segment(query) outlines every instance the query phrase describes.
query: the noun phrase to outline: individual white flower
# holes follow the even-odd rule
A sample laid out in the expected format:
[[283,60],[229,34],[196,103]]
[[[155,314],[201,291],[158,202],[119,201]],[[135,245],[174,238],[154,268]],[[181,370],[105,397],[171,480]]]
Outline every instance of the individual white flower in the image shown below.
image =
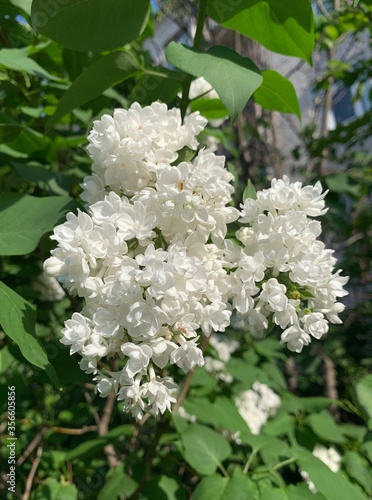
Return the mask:
[[176,400],[171,394],[170,390],[176,388],[176,386],[170,378],[162,378],[158,377],[155,379],[151,380],[147,383],[143,384],[141,388],[141,397],[148,400],[149,411],[151,411],[156,417],[159,413],[163,414],[166,410],[170,411],[171,407],[171,404],[176,402]]
[[271,311],[274,312],[282,312],[287,308],[288,304],[288,299],[285,294],[287,290],[286,289],[285,285],[281,284],[274,278],[270,278],[267,282],[262,285],[262,291],[260,295],[260,300],[268,303],[266,307]]
[[328,323],[324,318],[324,315],[321,313],[310,313],[301,318],[301,320],[303,323],[305,332],[317,339],[321,338],[321,337],[327,333],[329,328]]
[[94,377],[93,381],[98,381],[98,382],[95,387],[95,392],[99,392],[100,393],[100,397],[104,398],[108,396],[113,388],[117,388],[117,381],[113,378],[102,375],[96,375],[98,376]]
[[301,352],[304,346],[308,345],[310,342],[310,335],[308,334],[302,329],[297,325],[293,325],[282,332],[281,336],[281,343],[286,343],[289,350],[296,352]]
[[128,376],[132,378],[139,373],[146,373],[146,370],[151,358],[152,352],[151,348],[147,345],[143,345],[139,346],[131,342],[128,342],[121,346],[121,351],[125,356],[129,357],[124,369]]
[[71,345],[70,354],[80,351],[84,344],[90,339],[92,331],[89,320],[80,313],[73,313],[72,318],[66,321],[64,329],[62,329],[63,338],[59,341],[65,345]]
[[204,365],[204,359],[202,351],[191,341],[184,343],[172,352],[170,359],[170,364],[176,364],[186,373],[192,369],[196,366],[200,367]]

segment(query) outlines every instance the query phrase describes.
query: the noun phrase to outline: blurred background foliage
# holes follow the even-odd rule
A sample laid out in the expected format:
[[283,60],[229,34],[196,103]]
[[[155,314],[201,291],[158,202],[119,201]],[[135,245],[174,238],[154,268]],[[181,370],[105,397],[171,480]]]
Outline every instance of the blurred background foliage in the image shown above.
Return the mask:
[[[371,107],[361,116],[330,131],[316,123],[301,131],[299,139],[307,167],[294,171],[306,184],[320,180],[330,191],[326,199],[329,210],[324,223],[324,237],[328,246],[335,248],[340,267],[350,278],[343,325],[335,325],[327,337],[297,356],[288,355],[279,344],[274,331],[263,341],[230,329],[228,334],[241,343],[225,368],[234,378],[230,384],[198,368],[183,407],[196,418],[197,426],[178,416],[167,416],[157,423],[150,419],[139,428],[114,404],[96,396],[88,376],[79,369],[78,362],[58,340],[64,320],[81,307],[76,296],[57,299],[42,280],[42,264],[54,245],[45,233],[34,251],[21,256],[1,252],[0,281],[36,306],[36,333],[63,387],[58,391],[44,371],[25,360],[18,345],[0,331],[1,368],[0,372],[2,431],[6,431],[6,386],[16,386],[17,422],[17,498],[41,499],[189,498],[196,489],[194,498],[234,498],[237,490],[244,498],[277,499],[320,498],[371,498],[372,428],[372,369],[371,228],[372,148],[366,145],[371,134]],[[85,151],[86,137],[93,120],[117,107],[126,107],[137,97],[144,105],[158,98],[172,106],[176,104],[186,76],[180,71],[154,67],[149,54],[142,47],[143,41],[154,35],[156,24],[169,15],[187,32],[189,20],[197,15],[198,2],[159,1],[138,37],[121,45],[119,63],[110,47],[97,51],[80,51],[64,46],[39,33],[30,23],[30,0],[2,0],[0,11],[0,192],[11,193],[40,197],[66,197],[68,209],[79,207],[79,184],[90,171],[90,161]],[[315,83],[313,93],[326,103],[337,81],[347,87],[357,82],[359,90],[371,82],[371,59],[347,63],[336,59],[336,49],[346,36],[356,38],[371,27],[371,1],[338,2],[336,10],[326,8],[316,19],[316,49],[328,59],[321,77]],[[249,104],[236,124],[226,119],[222,127],[207,130],[220,141],[219,151],[227,156],[229,167],[236,176],[236,201],[237,205],[249,178],[257,188],[264,188],[275,174],[275,151],[262,152],[260,131],[272,128],[272,112]],[[283,405],[258,436],[251,435],[231,401],[232,396],[250,388],[257,379],[281,395]],[[305,452],[318,443],[336,447],[343,457],[342,473],[333,475]],[[66,91],[95,63],[99,69],[85,75],[77,100],[66,101]],[[319,494],[310,493],[298,470],[310,470]],[[210,116],[223,118],[227,111],[219,102],[209,106]],[[101,57],[112,57],[118,64],[107,73]],[[113,444],[119,461],[113,465],[107,458]],[[212,458],[204,457],[196,442],[211,450]],[[3,473],[2,498],[10,498]],[[240,430],[240,444],[227,438]],[[3,445],[1,455],[4,464],[8,453]],[[206,353],[219,359],[211,346]],[[53,116],[57,109],[61,111],[57,121]],[[205,462],[211,466],[208,474],[204,469]],[[270,157],[270,170],[264,161]]]

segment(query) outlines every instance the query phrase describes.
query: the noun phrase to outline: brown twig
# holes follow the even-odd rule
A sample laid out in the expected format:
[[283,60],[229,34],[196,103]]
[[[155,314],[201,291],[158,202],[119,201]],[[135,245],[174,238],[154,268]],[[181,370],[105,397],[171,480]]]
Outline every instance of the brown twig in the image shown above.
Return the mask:
[[92,414],[97,426],[99,426],[100,422],[100,418],[98,413],[93,406],[93,402],[91,397],[89,393],[85,391],[84,396],[85,398],[90,407]]
[[[323,362],[323,376],[325,388],[325,394],[328,398],[332,399],[337,400],[339,396],[337,386],[337,372],[335,366],[335,364],[332,360],[328,355],[324,353],[320,346],[316,346],[313,351],[316,354],[320,356]],[[338,406],[334,403],[332,403],[329,408],[329,410],[337,421],[340,420],[341,416],[340,410]]]
[[24,451],[22,455],[18,458],[17,462],[17,466],[21,466],[24,462],[34,450],[40,443],[44,435],[47,430],[47,426],[40,429],[40,430],[33,439]]
[[293,394],[296,394],[298,386],[298,373],[296,363],[293,355],[286,360],[285,367],[286,374],[288,379],[288,383],[289,389]]
[[41,460],[41,455],[42,457],[43,450],[42,446],[39,446],[36,453],[36,456],[32,464],[32,466],[29,474],[26,481],[26,485],[24,494],[22,498],[22,500],[28,500],[30,497],[32,487],[34,478],[36,474],[37,469]]
[[72,435],[80,435],[84,434],[88,432],[94,432],[98,430],[98,426],[94,425],[95,426],[84,426],[81,428],[70,428],[58,427],[54,426],[50,427],[50,430],[57,433]]
[[[109,424],[113,410],[116,399],[116,392],[112,389],[106,400],[101,418],[98,427],[98,435],[103,436],[108,433]],[[104,447],[104,451],[109,466],[113,467],[117,466],[120,462],[117,457],[117,455],[114,446],[111,444],[109,444]]]

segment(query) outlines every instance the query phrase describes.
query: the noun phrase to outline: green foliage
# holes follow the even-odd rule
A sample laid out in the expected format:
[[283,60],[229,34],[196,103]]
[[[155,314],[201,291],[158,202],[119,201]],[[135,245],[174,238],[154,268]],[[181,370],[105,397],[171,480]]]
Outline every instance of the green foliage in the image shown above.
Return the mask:
[[53,367],[50,363],[38,339],[35,334],[35,328],[36,312],[34,306],[20,296],[4,284],[0,282],[0,298],[2,306],[0,310],[0,324],[7,336],[11,338],[16,343],[25,359],[34,365],[44,370],[56,386],[60,388],[60,383]]
[[[234,51],[228,48],[215,46],[204,52],[189,48],[175,42],[171,42],[166,49],[166,56],[169,63],[190,74],[197,77],[203,76],[213,87],[217,92],[221,100],[228,110],[232,120],[235,121],[242,110],[253,93],[262,84],[262,78],[258,69],[250,59],[241,56]],[[230,75],[225,79],[221,78],[221,75]],[[245,84],[241,85],[242,80]]]
[[[121,403],[114,405],[107,433],[97,427],[109,412],[106,400],[95,395],[88,377],[78,368],[78,361],[59,341],[64,320],[83,307],[78,298],[70,295],[59,301],[44,302],[34,286],[52,246],[47,235],[68,211],[77,211],[81,180],[89,173],[90,161],[85,153],[86,135],[93,119],[119,105],[127,108],[134,100],[146,105],[158,99],[173,107],[193,77],[202,76],[214,87],[221,99],[198,98],[190,102],[184,94],[186,106],[211,120],[229,117],[235,120],[251,98],[266,109],[301,115],[291,82],[269,68],[261,72],[251,60],[226,47],[210,47],[203,41],[194,49],[177,43],[168,44],[167,57],[173,69],[155,67],[140,44],[153,33],[148,0],[33,0],[3,1],[0,19],[2,25],[0,59],[0,183],[2,194],[0,202],[0,410],[5,416],[7,387],[16,386],[17,459],[17,496],[22,497],[25,484],[37,464],[30,499],[102,500],[118,498],[203,499],[365,499],[371,496],[372,435],[371,376],[366,374],[369,366],[367,337],[372,327],[372,310],[367,301],[358,308],[350,323],[353,336],[332,334],[323,343],[326,354],[335,359],[338,381],[339,401],[325,397],[322,359],[311,351],[295,357],[296,389],[288,388],[287,359],[275,329],[263,340],[254,340],[249,332],[227,331],[228,335],[239,340],[241,346],[224,366],[225,379],[198,367],[183,406],[190,416],[166,415],[158,421],[151,417],[138,427],[121,410]],[[330,226],[341,220],[341,238],[356,238],[345,252],[345,264],[352,274],[361,261],[368,270],[369,232],[372,220],[366,198],[372,184],[371,159],[360,151],[360,142],[371,135],[371,120],[368,114],[351,123],[341,124],[327,137],[305,136],[312,159],[318,160],[327,148],[331,161],[341,162],[340,150],[333,146],[342,142],[348,169],[323,179],[330,190],[331,208]],[[300,57],[310,63],[314,40],[312,12],[308,0],[276,1],[267,0],[231,1],[208,0],[208,14],[222,26],[238,32],[279,53]],[[260,435],[254,435],[236,407],[235,400],[240,393],[250,389],[256,380],[266,384],[281,397],[281,409],[263,425]],[[318,24],[318,43],[327,50],[347,33],[360,33],[370,26],[370,2],[359,1],[354,14],[348,7]],[[370,61],[352,65],[330,64],[315,90],[326,91],[330,76],[348,86],[371,76]],[[340,472],[334,473],[310,453],[317,444],[335,448],[343,457]],[[210,129],[237,164],[240,152],[232,129]],[[244,199],[256,197],[256,191],[246,175],[237,187]],[[345,227],[345,198],[353,206],[351,229]],[[112,445],[120,462],[112,467],[107,463],[107,449]],[[300,473],[306,470],[319,492],[313,495]],[[342,419],[337,420],[327,408],[336,403]],[[8,463],[5,445],[0,452],[2,463]],[[178,161],[189,159],[190,151],[185,148]],[[5,489],[0,490],[2,498],[14,497]],[[192,11],[198,12],[199,2],[192,2]],[[217,356],[210,346],[206,355]],[[23,455],[33,442],[30,456]],[[247,126],[244,134],[256,134]]]
[[21,255],[30,253],[36,248],[42,236],[53,229],[64,217],[68,212],[75,209],[77,204],[72,202],[71,198],[65,196],[37,198],[27,195],[22,195],[14,193],[6,193],[1,197],[0,204],[0,255]]
[[32,4],[31,17],[32,24],[39,32],[64,46],[74,50],[99,52],[117,48],[136,39],[142,32],[145,27],[149,12],[149,0],[107,0],[103,3],[99,0],[82,1],[78,0],[69,0],[61,2],[51,2],[47,0],[34,0]]
[[185,459],[198,473],[205,475],[210,475],[214,473],[217,468],[221,468],[223,462],[231,453],[231,448],[226,438],[225,438],[218,433],[205,426],[197,425],[191,425],[182,434],[182,441],[185,449],[184,454]]
[[271,70],[267,70],[262,72],[263,81],[261,86],[254,92],[254,99],[256,103],[261,105],[263,108],[284,113],[292,113],[301,118],[301,114],[299,105],[295,90],[291,82],[275,71]]
[[81,107],[88,102],[99,96],[107,89],[114,86],[119,83],[134,76],[140,72],[140,68],[136,60],[130,53],[120,52],[113,52],[100,58],[82,72],[79,75],[63,96],[58,105],[55,112],[48,121],[47,126],[48,130],[64,116],[75,109]]
[[313,16],[311,6],[308,0],[286,0],[279,3],[275,0],[265,0],[261,1],[251,0],[232,1],[210,0],[208,4],[208,14],[216,21],[223,26],[239,32],[244,35],[257,41],[272,51],[287,55],[299,57],[311,64],[314,41],[313,24]]

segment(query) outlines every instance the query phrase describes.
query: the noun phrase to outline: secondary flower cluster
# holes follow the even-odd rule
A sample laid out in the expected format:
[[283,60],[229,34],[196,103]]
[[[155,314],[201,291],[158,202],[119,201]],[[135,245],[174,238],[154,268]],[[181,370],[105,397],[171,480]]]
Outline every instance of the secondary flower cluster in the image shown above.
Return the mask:
[[304,345],[308,345],[312,337],[318,339],[328,331],[328,322],[341,323],[338,315],[345,307],[336,300],[348,294],[342,287],[349,279],[340,275],[339,271],[333,271],[336,261],[332,250],[326,249],[324,243],[317,239],[321,233],[321,223],[311,218],[325,214],[324,201],[325,194],[319,182],[314,186],[302,187],[301,182],[291,183],[285,175],[283,180],[273,180],[270,188],[257,193],[257,199],[246,199],[242,208],[242,215],[240,221],[247,225],[237,232],[236,236],[243,246],[235,275],[233,304],[237,312],[238,321],[234,321],[240,328],[259,331],[266,330],[273,324],[280,326],[284,330],[281,336],[281,342],[286,344],[291,351],[300,352]]
[[[316,445],[313,450],[312,454],[324,463],[331,471],[335,473],[339,471],[341,466],[342,457],[333,447],[327,448],[320,445]],[[306,471],[300,470],[301,475],[304,480],[308,485],[310,491],[314,494],[318,493],[318,491],[314,484],[311,480],[309,475]]]
[[269,418],[271,416],[276,414],[281,404],[281,400],[279,396],[265,384],[255,381],[252,388],[239,394],[235,399],[236,406],[240,414],[247,424],[253,434],[257,435],[260,434],[262,428]]
[[[88,149],[93,161],[93,174],[84,180],[82,197],[86,202],[87,212],[68,213],[66,222],[55,228],[53,238],[59,243],[43,266],[49,275],[55,277],[69,292],[85,299],[85,307],[66,321],[61,342],[70,346],[71,353],[78,352],[82,357],[80,365],[85,372],[94,374],[98,392],[104,397],[113,389],[126,410],[139,420],[146,411],[156,414],[165,412],[175,400],[172,390],[177,387],[164,371],[169,365],[177,365],[185,372],[204,363],[203,353],[198,346],[199,336],[223,331],[230,325],[232,310],[237,310],[239,324],[248,329],[262,330],[274,322],[283,328],[282,340],[292,349],[299,351],[313,337],[319,338],[327,329],[327,320],[338,321],[337,313],[343,308],[335,299],[344,294],[342,286],[346,280],[333,273],[335,258],[316,238],[320,233],[320,224],[308,218],[324,213],[324,195],[319,184],[313,188],[303,188],[300,183],[290,184],[288,180],[273,182],[272,187],[258,194],[257,200],[246,200],[240,211],[231,206],[233,176],[224,168],[224,159],[205,149],[198,151],[197,135],[207,123],[198,113],[190,114],[182,125],[179,109],[168,110],[164,104],[155,103],[143,109],[136,103],[127,110],[115,110],[113,117],[105,115],[95,123],[88,137]],[[227,238],[227,225],[239,220],[246,226],[239,230],[234,241]],[[222,363],[225,354],[214,344]]]

